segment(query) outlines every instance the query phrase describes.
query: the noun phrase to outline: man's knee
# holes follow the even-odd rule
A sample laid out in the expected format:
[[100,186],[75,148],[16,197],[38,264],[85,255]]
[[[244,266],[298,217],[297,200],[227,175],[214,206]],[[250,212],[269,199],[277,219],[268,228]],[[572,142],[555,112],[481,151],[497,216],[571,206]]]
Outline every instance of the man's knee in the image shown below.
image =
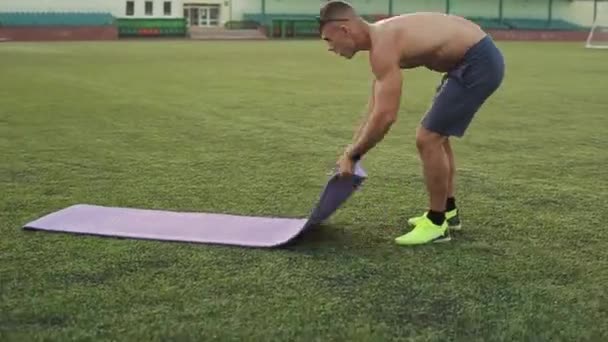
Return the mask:
[[436,148],[441,148],[446,141],[448,137],[444,136],[440,134],[429,130],[422,126],[417,129],[416,140],[416,146],[420,152],[431,149]]

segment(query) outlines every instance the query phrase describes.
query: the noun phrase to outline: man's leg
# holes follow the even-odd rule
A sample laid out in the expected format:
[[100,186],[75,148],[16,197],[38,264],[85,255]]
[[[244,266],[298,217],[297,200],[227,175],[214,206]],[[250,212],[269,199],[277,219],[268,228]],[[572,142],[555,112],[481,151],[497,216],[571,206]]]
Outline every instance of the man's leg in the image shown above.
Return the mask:
[[425,182],[429,196],[429,210],[421,216],[409,219],[408,223],[415,228],[412,231],[395,239],[398,244],[410,245],[423,243],[449,241],[450,239],[448,228],[454,223],[460,224],[455,218],[456,211],[448,210],[449,202],[453,202],[453,198],[448,201],[448,196],[453,196],[455,191],[454,181],[455,171],[453,151],[448,140],[450,136],[462,136],[474,113],[461,105],[466,98],[466,88],[459,82],[449,78],[444,80],[431,107],[423,119],[417,131],[416,143],[423,166],[423,171]]
[[456,174],[455,159],[453,151],[450,142],[449,138],[445,140],[443,145],[448,163],[449,167],[448,176],[448,188],[446,206],[446,212],[445,216],[448,223],[448,228],[452,230],[461,230],[461,223],[460,219],[459,212],[456,205],[455,190],[455,182]]
[[[447,178],[447,199],[445,203],[446,219],[448,219],[449,228],[454,229],[460,229],[460,222],[457,216],[455,196],[455,177],[456,171],[454,154],[450,142],[449,137],[445,137],[442,144],[442,148],[447,160],[448,167]],[[413,226],[423,218],[423,216],[417,216],[419,217],[414,217],[408,220],[408,224]],[[423,162],[423,172],[424,170],[424,160],[420,154],[421,159]],[[417,143],[419,137],[417,133]],[[426,190],[430,192],[428,186]],[[419,130],[424,128],[422,126]],[[419,146],[418,150],[421,150]],[[419,142],[423,144],[422,141]]]
[[421,217],[417,221],[413,230],[406,234],[395,239],[398,244],[409,245],[421,244],[431,242],[449,241],[450,239],[447,229],[448,227],[445,215],[448,192],[450,167],[447,155],[444,146],[447,137],[421,126],[417,129],[416,143],[421,161],[423,166],[423,173],[428,193],[430,198],[429,205],[429,210]]
[[[450,142],[449,138],[446,138],[443,144],[443,146],[448,162],[449,169],[448,172],[448,189],[447,198],[455,198],[455,161],[453,151]],[[451,210],[448,207],[447,210]]]
[[[422,216],[409,219],[408,224],[415,226],[412,231],[395,239],[398,244],[410,245],[450,240],[447,221],[451,229],[456,224],[455,230],[460,227],[456,210],[449,210],[452,206],[447,202],[448,197],[453,198],[455,191],[455,167],[453,151],[447,139],[452,136],[462,137],[476,113],[486,100],[501,84],[504,73],[504,61],[502,55],[490,38],[486,38],[467,52],[464,62],[445,76],[438,88],[431,107],[422,120],[417,136],[417,144],[423,164],[424,175],[430,198],[430,210]],[[443,220],[443,225],[438,223]]]
[[[446,209],[446,204],[449,188],[450,167],[449,160],[444,147],[447,137],[442,136],[423,127],[419,127],[417,132],[416,143],[423,167],[423,172],[426,185],[430,198],[429,208],[432,211],[443,214]],[[435,224],[443,223],[443,218]]]

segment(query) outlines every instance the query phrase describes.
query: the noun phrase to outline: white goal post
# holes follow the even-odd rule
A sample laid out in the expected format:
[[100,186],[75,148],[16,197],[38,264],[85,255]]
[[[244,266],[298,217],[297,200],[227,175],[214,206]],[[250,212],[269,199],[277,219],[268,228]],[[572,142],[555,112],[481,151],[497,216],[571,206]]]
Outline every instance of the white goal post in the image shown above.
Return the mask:
[[601,24],[596,21],[592,26],[587,38],[586,43],[586,48],[599,48],[608,49],[608,25]]
[[586,48],[595,48],[608,49],[608,1],[595,0],[593,6],[594,4],[594,19],[585,44]]

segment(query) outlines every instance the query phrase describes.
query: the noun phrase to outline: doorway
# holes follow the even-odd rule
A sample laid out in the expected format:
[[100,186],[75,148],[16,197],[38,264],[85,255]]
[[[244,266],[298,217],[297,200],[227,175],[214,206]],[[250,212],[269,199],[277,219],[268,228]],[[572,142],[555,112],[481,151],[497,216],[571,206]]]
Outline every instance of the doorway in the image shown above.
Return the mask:
[[220,25],[220,4],[184,4],[184,17],[186,20],[188,26],[201,27],[215,27]]

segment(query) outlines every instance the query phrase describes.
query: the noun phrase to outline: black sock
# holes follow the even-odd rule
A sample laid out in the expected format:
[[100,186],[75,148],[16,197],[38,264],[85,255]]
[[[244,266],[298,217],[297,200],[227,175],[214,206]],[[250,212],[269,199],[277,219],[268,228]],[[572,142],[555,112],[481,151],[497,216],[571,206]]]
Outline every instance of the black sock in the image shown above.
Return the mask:
[[450,211],[456,209],[455,197],[448,197],[446,203],[446,211]]
[[442,225],[445,219],[445,213],[432,210],[429,210],[427,214],[427,216],[431,222],[432,221],[434,225]]

